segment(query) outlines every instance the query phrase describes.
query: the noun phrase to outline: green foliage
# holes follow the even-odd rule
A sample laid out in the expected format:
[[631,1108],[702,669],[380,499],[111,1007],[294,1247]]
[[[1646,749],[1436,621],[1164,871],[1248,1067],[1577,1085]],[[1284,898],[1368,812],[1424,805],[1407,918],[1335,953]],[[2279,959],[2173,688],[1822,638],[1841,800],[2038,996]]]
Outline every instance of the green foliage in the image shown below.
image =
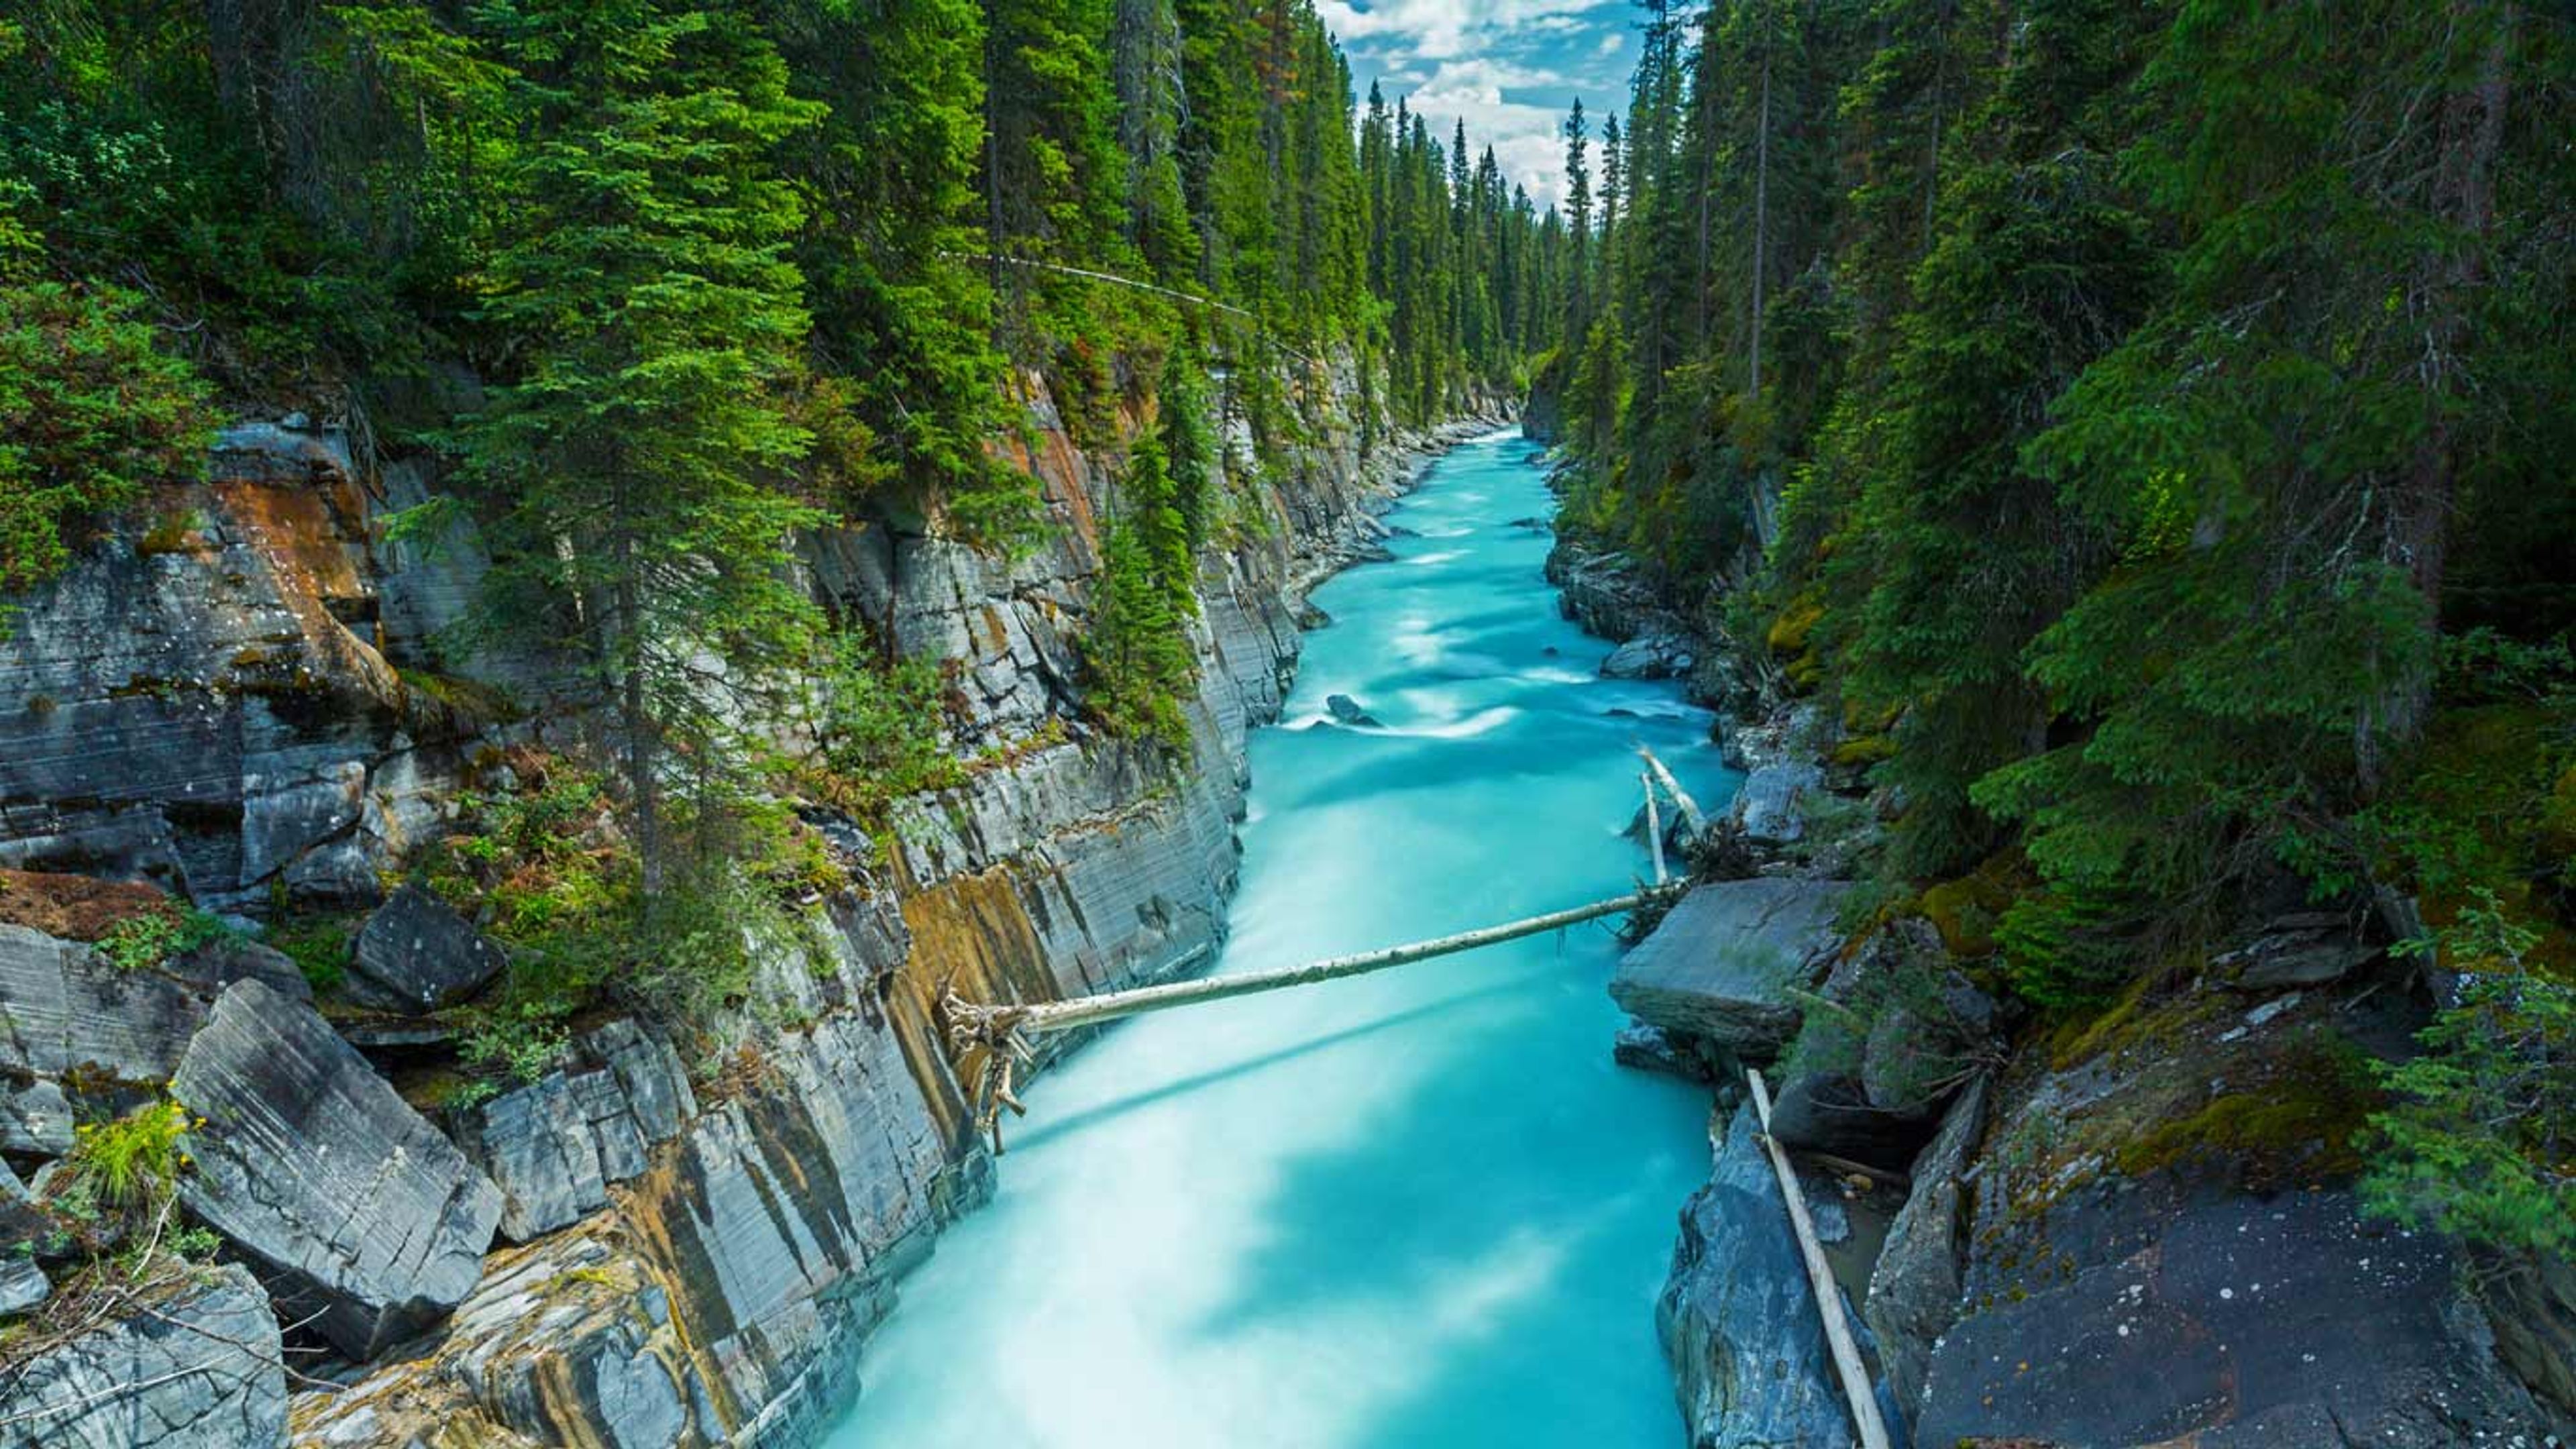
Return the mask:
[[75,1144],[67,1163],[78,1190],[108,1210],[133,1216],[142,1214],[169,1197],[189,1160],[183,1141],[191,1125],[187,1112],[176,1102],[164,1100],[148,1103],[113,1121],[80,1124],[75,1130]]
[[861,636],[844,633],[833,638],[832,651],[817,681],[817,714],[810,722],[825,774],[814,782],[827,802],[862,815],[876,815],[897,798],[928,790],[947,789],[965,782],[965,768],[947,747],[943,696],[946,685],[937,666],[924,659],[906,659],[886,666]]
[[[24,594],[58,574],[88,529],[123,515],[159,486],[185,482],[198,474],[214,426],[208,390],[187,363],[162,351],[137,295],[122,289],[14,279],[0,256],[0,595]],[[6,606],[0,606],[0,631],[7,626]]]
[[1166,464],[1163,440],[1149,434],[1133,444],[1124,481],[1125,507],[1103,532],[1101,569],[1094,586],[1092,628],[1083,653],[1092,677],[1091,707],[1114,732],[1178,749],[1187,743],[1187,724],[1182,707],[1196,681],[1197,661],[1186,625],[1197,611],[1189,525],[1178,506],[1178,486]]
[[517,1087],[532,1085],[562,1061],[570,1037],[552,1003],[519,1003],[479,1012],[457,1044],[458,1061],[474,1078],[450,1100],[452,1105],[466,1108]]
[[171,957],[230,936],[235,933],[217,917],[196,908],[174,909],[141,913],[118,922],[94,945],[97,952],[119,971],[156,969]]
[[2415,948],[2463,975],[2458,1004],[2443,1009],[2420,1035],[2424,1054],[2382,1070],[2382,1082],[2401,1098],[2393,1109],[2372,1118],[2374,1152],[2362,1191],[2372,1212],[2459,1235],[2482,1245],[2545,1258],[2562,1258],[2576,1249],[2576,988],[2537,973],[2524,960],[2539,936],[2509,921],[2493,892],[2481,892],[2480,903],[2462,912],[2456,924]]
[[271,926],[263,942],[291,959],[317,996],[334,991],[344,982],[353,947],[357,921],[349,917],[313,919]]

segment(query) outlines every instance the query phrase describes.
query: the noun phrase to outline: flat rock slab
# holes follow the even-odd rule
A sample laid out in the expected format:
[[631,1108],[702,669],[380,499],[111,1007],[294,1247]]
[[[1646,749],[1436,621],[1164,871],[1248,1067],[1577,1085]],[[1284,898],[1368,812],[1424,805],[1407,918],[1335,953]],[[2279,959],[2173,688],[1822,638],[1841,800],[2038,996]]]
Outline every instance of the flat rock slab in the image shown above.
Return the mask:
[[1706,885],[1693,890],[1619,964],[1608,990],[1621,1007],[1648,1025],[1707,1042],[1743,1060],[1762,1061],[1774,1056],[1796,1032],[1801,1014],[1782,988],[1804,983],[1814,960],[1836,943],[1835,911],[1845,884],[1798,878],[1759,878]]
[[182,1184],[185,1205],[257,1264],[285,1319],[304,1319],[348,1356],[363,1361],[441,1318],[473,1288],[502,1210],[500,1191],[312,1011],[254,980],[228,987],[188,1049],[171,1084],[172,1095],[205,1123],[189,1136],[197,1171]]
[[507,963],[507,953],[446,904],[418,886],[406,885],[368,918],[358,935],[343,994],[358,1005],[413,1015],[425,1014],[468,998],[497,976]]
[[1789,844],[1805,836],[1804,799],[1823,788],[1823,775],[1819,766],[1801,761],[1761,764],[1749,772],[1730,804],[1727,818],[1747,840],[1759,844]]
[[278,1324],[253,1274],[238,1264],[205,1270],[199,1280],[166,1291],[144,1311],[118,1318],[26,1361],[0,1392],[0,1449],[128,1449],[148,1445],[186,1446],[190,1449],[272,1449],[285,1441],[287,1406]]
[[2440,1239],[2360,1219],[2353,1194],[2339,1189],[2258,1196],[2221,1196],[2160,1210],[2139,1193],[2086,1192],[2051,1209],[2048,1223],[2065,1256],[2022,1296],[2003,1295],[1951,1326],[1934,1351],[1915,1443],[1944,1445],[1986,1437],[2105,1447],[2187,1442],[2208,1449],[2327,1443],[2421,1449],[2475,1442],[2541,1442],[2542,1429],[2529,1398],[2501,1367],[2483,1317],[2459,1294],[2454,1257]]

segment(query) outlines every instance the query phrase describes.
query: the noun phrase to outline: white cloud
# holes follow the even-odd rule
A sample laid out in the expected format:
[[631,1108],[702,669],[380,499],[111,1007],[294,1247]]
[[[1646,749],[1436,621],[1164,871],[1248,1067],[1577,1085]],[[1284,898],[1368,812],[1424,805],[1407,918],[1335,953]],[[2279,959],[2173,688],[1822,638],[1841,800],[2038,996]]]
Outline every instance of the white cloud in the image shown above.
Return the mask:
[[1377,79],[1390,102],[1403,97],[1445,144],[1456,122],[1464,119],[1472,147],[1492,146],[1508,180],[1525,185],[1542,209],[1562,191],[1562,122],[1564,111],[1579,94],[1596,115],[1624,108],[1627,0],[1317,0],[1318,14],[1343,43],[1362,93]]

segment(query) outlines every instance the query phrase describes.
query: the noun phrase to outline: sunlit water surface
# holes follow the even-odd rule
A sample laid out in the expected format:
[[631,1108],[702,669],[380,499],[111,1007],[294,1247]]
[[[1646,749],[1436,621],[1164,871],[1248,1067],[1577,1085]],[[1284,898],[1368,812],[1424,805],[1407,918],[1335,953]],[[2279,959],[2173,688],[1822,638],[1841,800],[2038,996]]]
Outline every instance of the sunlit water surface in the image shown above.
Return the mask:
[[[1611,1064],[1613,940],[1596,924],[1359,979],[1185,1009],[1120,1025],[1031,1087],[991,1204],[949,1231],[862,1358],[863,1393],[826,1440],[830,1449],[933,1449],[981,1444],[1076,1449],[1668,1446],[1683,1437],[1651,1321],[1679,1207],[1706,1168],[1703,1093]],[[1393,512],[1395,561],[1350,570],[1314,595],[1336,622],[1311,635],[1283,722],[1255,736],[1242,879],[1219,972],[1249,971],[1469,928],[1616,894],[1648,869],[1641,848],[1619,836],[1638,803],[1636,744],[1650,744],[1708,804],[1733,786],[1677,687],[1596,678],[1606,647],[1560,619],[1541,573],[1551,501],[1526,443],[1500,435],[1456,450]],[[1319,724],[1331,694],[1351,695],[1386,727],[1359,731]]]

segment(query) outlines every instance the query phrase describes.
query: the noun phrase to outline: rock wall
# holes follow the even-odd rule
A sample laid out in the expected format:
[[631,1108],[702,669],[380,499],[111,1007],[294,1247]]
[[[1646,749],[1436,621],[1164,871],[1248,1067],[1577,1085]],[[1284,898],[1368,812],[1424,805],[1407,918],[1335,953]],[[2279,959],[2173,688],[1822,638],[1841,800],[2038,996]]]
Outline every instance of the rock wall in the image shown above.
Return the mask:
[[[1312,439],[1275,478],[1234,483],[1235,537],[1202,555],[1189,758],[1174,770],[1079,723],[1076,652],[1112,476],[1069,435],[1034,377],[1024,465],[1043,485],[1050,524],[1035,554],[1003,562],[885,519],[808,541],[803,560],[818,598],[914,655],[955,661],[958,748],[981,757],[964,787],[903,803],[883,866],[819,911],[813,945],[762,970],[745,1046],[692,1087],[663,1043],[619,1022],[588,1035],[564,1070],[438,1126],[455,1136],[356,1157],[410,1169],[340,1182],[326,1164],[354,1139],[406,1144],[433,1127],[399,1100],[299,1002],[282,1007],[224,973],[203,981],[106,982],[81,945],[32,932],[0,942],[7,991],[54,1003],[33,1030],[7,1033],[13,1152],[54,1155],[75,1055],[122,1063],[106,1080],[144,1088],[176,1071],[203,1116],[204,1205],[268,1279],[350,1364],[293,1396],[292,1442],[337,1445],[600,1443],[624,1446],[792,1442],[851,1395],[864,1338],[942,1226],[989,1194],[993,1171],[932,1024],[939,993],[1042,1000],[1186,972],[1213,954],[1235,873],[1246,733],[1276,715],[1295,660],[1304,588],[1375,546],[1375,511],[1448,439],[1493,426],[1499,416],[1359,452],[1346,377],[1312,398]],[[384,547],[376,520],[424,494],[418,470],[395,465],[362,485],[337,433],[256,423],[226,433],[211,478],[130,539],[108,540],[35,601],[0,652],[0,863],[149,880],[216,910],[254,917],[274,904],[374,905],[380,870],[441,827],[448,796],[511,738],[579,729],[578,718],[495,728],[488,688],[543,686],[526,662],[477,661],[477,682],[430,673],[428,633],[457,615],[477,573],[470,533],[431,555]],[[108,1031],[97,996],[152,992],[147,1039]],[[361,1235],[329,1227],[331,1203],[376,1202]],[[464,1239],[499,1244],[459,1283],[446,1270]],[[91,1372],[80,1350],[54,1350],[63,1373]],[[79,1031],[116,1038],[82,1056],[68,1040]],[[341,1101],[327,1122],[298,1103]]]

